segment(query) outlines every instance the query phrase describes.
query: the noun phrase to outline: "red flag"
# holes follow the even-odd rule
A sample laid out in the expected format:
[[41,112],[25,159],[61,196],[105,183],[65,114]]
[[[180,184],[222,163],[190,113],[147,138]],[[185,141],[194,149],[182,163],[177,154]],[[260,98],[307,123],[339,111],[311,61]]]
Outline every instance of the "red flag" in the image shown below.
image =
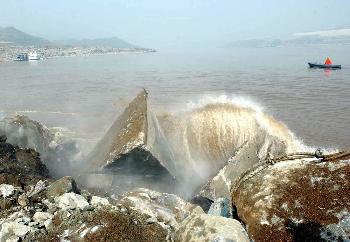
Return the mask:
[[331,59],[328,57],[327,58],[325,62],[326,65],[331,65],[332,63]]

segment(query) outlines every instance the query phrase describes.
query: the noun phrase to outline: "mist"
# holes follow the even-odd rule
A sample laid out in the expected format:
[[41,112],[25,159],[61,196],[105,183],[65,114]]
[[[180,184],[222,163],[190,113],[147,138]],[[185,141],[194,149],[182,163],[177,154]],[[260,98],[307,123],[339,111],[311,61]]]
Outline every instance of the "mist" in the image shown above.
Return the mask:
[[95,0],[85,1],[66,1],[50,2],[42,0],[30,1],[2,1],[0,12],[0,26],[14,26],[26,32],[52,40],[110,37],[115,36],[137,45],[149,48],[164,49],[194,49],[199,48],[203,50],[220,47],[234,40],[270,37],[281,37],[299,32],[316,31],[350,26],[350,21],[348,15],[350,11],[350,2],[338,0],[334,1],[321,0],[317,2],[293,1],[279,1],[275,0],[263,1],[256,0],[247,2],[237,1],[198,0],[164,1],[157,0],[147,1],[128,1],[124,0],[112,1],[99,1]]

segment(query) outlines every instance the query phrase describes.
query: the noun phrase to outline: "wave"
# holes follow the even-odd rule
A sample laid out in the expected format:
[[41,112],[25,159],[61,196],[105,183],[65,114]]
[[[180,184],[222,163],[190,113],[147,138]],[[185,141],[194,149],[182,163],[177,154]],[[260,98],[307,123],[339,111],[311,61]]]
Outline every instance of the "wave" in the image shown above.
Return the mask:
[[175,166],[177,171],[181,171],[180,177],[184,180],[191,180],[194,176],[198,178],[200,182],[217,173],[217,171],[227,164],[229,160],[236,160],[243,166],[249,166],[253,163],[258,162],[267,158],[282,155],[288,153],[313,150],[313,148],[304,145],[302,141],[296,138],[286,125],[265,113],[263,108],[248,99],[242,98],[233,98],[231,99],[226,96],[221,96],[217,97],[207,97],[195,103],[191,101],[185,110],[174,114],[158,115],[160,125],[175,158]]

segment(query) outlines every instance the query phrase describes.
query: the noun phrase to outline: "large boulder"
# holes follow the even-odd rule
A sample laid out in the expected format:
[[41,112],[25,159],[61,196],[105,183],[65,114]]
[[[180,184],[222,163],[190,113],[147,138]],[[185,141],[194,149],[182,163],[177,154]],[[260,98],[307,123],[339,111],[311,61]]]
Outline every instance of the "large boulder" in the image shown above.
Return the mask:
[[163,136],[162,132],[153,113],[149,110],[147,100],[147,91],[142,91],[129,105],[116,121],[112,125],[105,135],[99,142],[89,156],[88,160],[84,166],[83,170],[93,174],[84,174],[83,179],[89,184],[90,177],[95,177],[97,173],[106,173],[106,176],[114,175],[112,185],[119,188],[119,193],[141,186],[145,187],[156,188],[159,190],[169,190],[175,182],[175,170],[173,167],[174,161],[166,141]]
[[225,166],[212,178],[203,186],[199,192],[199,195],[206,197],[213,200],[223,197],[231,200],[231,187],[234,181],[241,176],[244,172],[252,167],[256,164],[270,156],[277,157],[275,156],[280,156],[286,153],[287,149],[294,149],[290,143],[288,148],[285,142],[283,142],[277,138],[265,133],[261,130],[258,130],[257,135],[240,147],[233,157],[230,158]]
[[[54,133],[44,125],[39,122],[32,120],[26,116],[20,115],[10,116],[0,120],[0,135],[4,135],[7,136],[7,142],[25,149],[34,150],[40,153],[42,162],[49,168],[53,176],[58,177],[72,173],[72,167],[80,160],[82,155],[79,149],[78,143],[72,140],[64,138],[58,132]],[[0,152],[1,154],[1,147]]]
[[183,221],[176,232],[175,241],[182,242],[218,242],[223,241],[232,242],[230,241],[248,242],[250,241],[244,228],[237,220],[216,216],[209,215],[205,214],[192,214]]
[[[301,159],[281,161],[273,165],[261,164],[244,173],[232,186],[232,200],[237,209],[239,217],[246,225],[250,238],[255,241],[328,241],[327,238],[342,241],[349,239],[350,231],[349,221],[350,201],[350,161],[336,158],[318,164],[319,159]],[[342,159],[349,159],[343,155]]]
[[[42,162],[40,158],[40,154],[32,149],[26,149],[28,148],[23,149],[8,143],[0,143],[0,170],[1,174],[18,175],[27,176],[48,177],[49,173],[47,168]],[[1,179],[0,177],[0,181],[5,181],[5,177],[3,175]]]
[[173,194],[161,193],[154,191],[140,188],[132,191],[126,194],[119,202],[119,206],[126,208],[130,211],[135,211],[144,215],[148,217],[147,222],[151,224],[156,223],[160,225],[167,230],[167,237],[171,239],[173,236],[174,232],[182,221],[191,214],[200,214],[204,213],[202,209],[198,206],[192,204],[185,201],[179,197]]
[[19,241],[19,240],[24,238],[29,232],[30,231],[30,227],[19,223],[17,222],[6,222],[1,225],[0,236],[0,241]]
[[60,196],[55,198],[55,202],[59,208],[64,209],[76,209],[85,210],[89,208],[89,204],[86,199],[82,196],[78,194],[71,192],[70,193],[66,193]]
[[47,197],[52,197],[52,198],[60,196],[66,193],[72,192],[77,193],[79,192],[79,190],[74,179],[72,177],[66,176],[50,184],[50,186],[48,186],[47,191],[46,193]]

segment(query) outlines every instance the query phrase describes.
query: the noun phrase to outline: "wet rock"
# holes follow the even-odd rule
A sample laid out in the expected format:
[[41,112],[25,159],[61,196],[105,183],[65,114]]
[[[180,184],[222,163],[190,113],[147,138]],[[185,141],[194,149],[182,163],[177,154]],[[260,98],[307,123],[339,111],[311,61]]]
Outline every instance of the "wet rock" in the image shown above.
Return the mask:
[[126,194],[120,201],[120,204],[147,215],[150,217],[157,218],[157,221],[162,222],[166,225],[168,225],[172,228],[177,228],[178,224],[182,221],[193,212],[200,213],[204,213],[202,209],[198,206],[194,205],[183,200],[179,197],[173,194],[161,193],[154,191],[146,189],[139,188]]
[[322,241],[322,235],[325,231],[330,229],[331,224],[339,226],[342,217],[350,212],[350,207],[350,160],[336,160],[320,163],[316,163],[311,160],[304,160],[294,160],[282,161],[271,166],[258,166],[245,173],[232,187],[232,200],[237,209],[239,218],[247,225],[249,236],[255,241],[268,241],[272,240],[279,241]]
[[6,143],[0,143],[0,158],[3,160],[12,160],[16,158],[15,154],[16,152],[15,147],[10,144]]
[[79,193],[75,180],[72,177],[66,176],[50,184],[50,186],[48,186],[47,191],[46,193],[47,197],[57,197],[62,195],[65,193],[73,192],[74,193]]
[[48,166],[55,176],[60,177],[66,174],[70,174],[72,171],[71,163],[80,157],[80,151],[76,148],[77,144],[70,140],[64,139],[53,133],[46,127],[42,124],[36,121],[34,121],[25,116],[17,115],[18,116],[8,117],[0,120],[0,133],[7,135],[7,142],[29,150],[37,150],[41,155],[42,159],[45,163],[45,167]]
[[60,196],[55,198],[55,202],[59,208],[64,209],[71,209],[71,210],[75,209],[86,210],[89,206],[89,204],[83,196],[70,192],[72,193],[66,193]]
[[[176,182],[175,177],[174,160],[163,136],[153,114],[148,110],[147,97],[147,93],[143,91],[131,102],[120,117],[116,120],[103,138],[99,142],[89,156],[88,161],[84,165],[85,171],[90,172],[106,173],[109,175],[114,174],[112,185],[119,188],[120,193],[142,186],[162,191],[170,191],[173,186]],[[90,175],[88,174],[84,175],[87,184],[91,180]],[[92,177],[97,175],[91,174]]]
[[232,209],[230,200],[226,198],[218,198],[218,199],[214,201],[214,202],[211,206],[208,212],[208,214],[216,216],[220,216],[228,218],[232,218]]
[[5,143],[7,139],[7,136],[5,135],[0,135],[0,143]]
[[206,241],[210,242],[215,241],[233,241],[248,242],[250,241],[243,227],[237,220],[221,217],[204,214],[192,214],[183,221],[176,232],[175,241]]
[[203,196],[198,196],[198,195],[194,197],[190,200],[190,203],[197,205],[201,207],[206,214],[209,211],[210,207],[213,203],[213,201],[212,200],[208,198]]
[[236,152],[234,156],[230,158],[228,163],[204,186],[202,188],[199,193],[199,195],[206,197],[212,200],[215,200],[221,197],[231,200],[231,187],[234,181],[238,178],[247,170],[266,158],[268,156],[280,156],[284,154],[287,150],[286,144],[279,141],[276,137],[266,134],[262,131],[259,131],[254,138],[253,138],[248,142],[242,145],[238,151]]
[[108,200],[109,199],[99,197],[97,196],[92,196],[91,201],[92,202],[90,202],[93,207],[106,206],[110,204]]
[[15,190],[14,187],[14,186],[7,184],[0,184],[0,192],[3,198],[9,197],[13,195]]
[[25,184],[29,184],[32,180],[34,182],[41,178],[48,178],[49,174],[48,170],[44,164],[40,161],[39,153],[31,149],[23,149],[8,143],[0,143],[0,182],[18,186],[23,188]]

